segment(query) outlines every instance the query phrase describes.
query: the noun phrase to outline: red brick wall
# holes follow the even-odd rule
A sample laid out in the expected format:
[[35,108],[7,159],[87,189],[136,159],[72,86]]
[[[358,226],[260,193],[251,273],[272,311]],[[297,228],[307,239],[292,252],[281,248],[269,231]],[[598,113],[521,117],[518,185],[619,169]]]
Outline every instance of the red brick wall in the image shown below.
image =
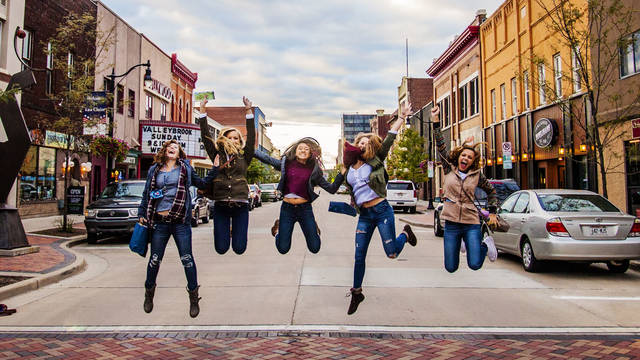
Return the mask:
[[408,81],[410,101],[412,106],[412,112],[418,111],[427,104],[433,99],[433,78],[409,78]]

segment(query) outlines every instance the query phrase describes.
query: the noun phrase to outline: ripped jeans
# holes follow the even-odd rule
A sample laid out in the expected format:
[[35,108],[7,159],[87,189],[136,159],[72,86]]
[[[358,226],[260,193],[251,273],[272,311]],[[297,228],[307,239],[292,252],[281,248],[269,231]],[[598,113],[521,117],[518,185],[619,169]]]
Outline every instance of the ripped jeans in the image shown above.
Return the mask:
[[150,257],[147,269],[147,275],[145,283],[145,288],[151,288],[156,284],[156,280],[168,241],[171,235],[173,235],[186,276],[189,290],[194,290],[198,286],[197,281],[196,265],[192,253],[192,232],[190,223],[177,224],[173,224],[158,222],[154,226],[151,243]]
[[403,233],[396,238],[394,213],[393,209],[386,200],[385,200],[372,207],[360,209],[360,214],[356,230],[355,247],[355,254],[354,277],[353,288],[361,288],[365,271],[365,263],[368,247],[374,231],[377,226],[381,238],[385,253],[390,258],[396,258],[401,252],[408,237]]

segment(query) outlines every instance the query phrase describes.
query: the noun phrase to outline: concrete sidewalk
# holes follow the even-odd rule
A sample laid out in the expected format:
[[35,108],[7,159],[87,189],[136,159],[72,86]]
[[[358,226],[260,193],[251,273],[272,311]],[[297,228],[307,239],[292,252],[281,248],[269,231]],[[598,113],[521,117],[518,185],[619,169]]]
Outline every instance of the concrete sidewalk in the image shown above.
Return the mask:
[[[399,215],[398,220],[409,224],[413,226],[428,228],[433,228],[434,210],[428,210],[428,202],[423,200],[419,200],[417,208],[418,213],[414,214],[407,214]],[[433,204],[434,208],[438,206],[438,203],[434,202]]]
[[[22,224],[26,233],[49,229],[56,228],[58,224],[62,222],[62,215],[57,216],[39,217],[24,219],[22,219]],[[68,215],[68,217],[73,223],[75,228],[84,228],[84,215]]]

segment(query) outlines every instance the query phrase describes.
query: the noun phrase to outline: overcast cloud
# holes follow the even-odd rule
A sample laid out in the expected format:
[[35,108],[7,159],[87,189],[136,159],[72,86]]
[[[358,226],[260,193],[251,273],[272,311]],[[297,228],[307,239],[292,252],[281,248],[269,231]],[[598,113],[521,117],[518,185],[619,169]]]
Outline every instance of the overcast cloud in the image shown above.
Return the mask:
[[342,113],[375,113],[376,108],[391,113],[397,108],[397,88],[406,72],[405,57],[405,38],[409,38],[409,76],[426,77],[425,70],[446,48],[449,42],[471,22],[478,8],[485,8],[490,16],[503,0],[484,0],[480,2],[469,0],[305,1],[181,0],[103,0],[106,4],[139,31],[145,34],[169,54],[176,52],[180,60],[199,75],[197,91],[214,90],[217,96],[213,104],[221,106],[240,105],[244,94],[260,107],[274,126],[267,132],[277,147],[283,148],[298,137],[315,136],[322,144],[326,165],[332,166],[337,152],[337,140],[340,135],[340,118]]

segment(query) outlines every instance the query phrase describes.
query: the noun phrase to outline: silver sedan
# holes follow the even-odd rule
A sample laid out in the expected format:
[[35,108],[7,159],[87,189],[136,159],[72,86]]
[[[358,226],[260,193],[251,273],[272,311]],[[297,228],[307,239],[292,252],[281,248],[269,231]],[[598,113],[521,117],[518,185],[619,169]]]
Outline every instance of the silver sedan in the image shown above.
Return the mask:
[[525,271],[534,272],[540,268],[540,260],[556,260],[590,262],[605,262],[610,272],[623,273],[628,269],[630,259],[640,259],[640,219],[623,213],[605,198],[593,192],[581,190],[552,189],[524,190],[514,193],[505,200],[499,209],[499,215],[510,224],[509,232],[496,232],[492,234],[497,248],[501,251],[521,256]]

